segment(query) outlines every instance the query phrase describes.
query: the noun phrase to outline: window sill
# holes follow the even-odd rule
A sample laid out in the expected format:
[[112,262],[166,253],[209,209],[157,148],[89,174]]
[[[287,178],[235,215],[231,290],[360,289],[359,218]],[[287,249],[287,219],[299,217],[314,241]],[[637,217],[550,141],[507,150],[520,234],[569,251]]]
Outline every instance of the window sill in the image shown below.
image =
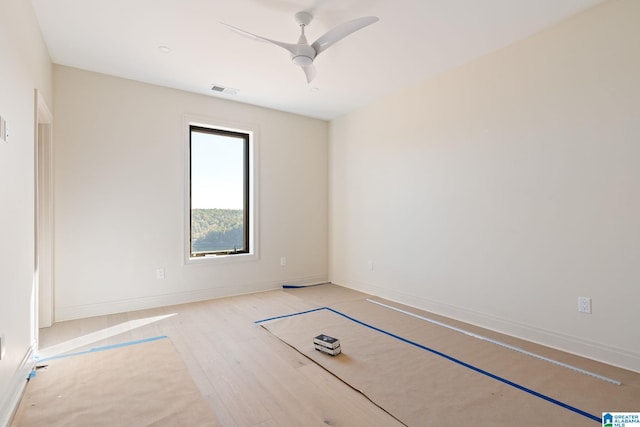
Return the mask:
[[241,262],[258,261],[258,256],[254,253],[240,253],[238,254],[213,255],[208,255],[197,257],[190,257],[186,259],[186,264],[209,264],[230,263]]

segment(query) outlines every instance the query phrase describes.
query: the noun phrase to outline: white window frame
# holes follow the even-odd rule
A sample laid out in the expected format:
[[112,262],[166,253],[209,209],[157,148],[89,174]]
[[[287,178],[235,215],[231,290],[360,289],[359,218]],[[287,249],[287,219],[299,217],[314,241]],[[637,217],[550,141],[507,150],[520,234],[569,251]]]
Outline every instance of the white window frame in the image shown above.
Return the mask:
[[[185,115],[183,119],[183,140],[185,156],[184,175],[184,208],[183,255],[185,264],[211,264],[235,262],[257,261],[259,257],[259,199],[258,178],[259,174],[258,167],[258,127],[252,124],[231,122],[203,116]],[[228,131],[245,133],[249,135],[249,249],[247,253],[232,254],[226,255],[215,254],[195,257],[191,256],[191,232],[190,173],[190,140],[191,126],[197,126]]]

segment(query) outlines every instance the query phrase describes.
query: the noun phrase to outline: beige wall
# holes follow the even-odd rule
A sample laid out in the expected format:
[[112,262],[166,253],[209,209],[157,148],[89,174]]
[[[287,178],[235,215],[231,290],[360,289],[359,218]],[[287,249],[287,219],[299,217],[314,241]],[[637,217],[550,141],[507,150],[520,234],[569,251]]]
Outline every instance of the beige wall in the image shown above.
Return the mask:
[[0,425],[3,425],[9,415],[8,411],[16,397],[16,389],[24,384],[25,358],[33,348],[31,322],[31,301],[33,290],[34,256],[34,153],[35,89],[39,90],[47,103],[51,106],[51,64],[29,1],[17,0],[3,0],[0,15],[0,116],[6,119],[10,134],[9,143],[0,141],[0,335],[4,335],[6,340],[6,356],[0,362]]
[[[640,2],[633,0],[610,1],[528,39],[334,121],[330,124],[330,281],[358,289],[640,371],[640,267],[640,166]],[[577,313],[577,296],[592,297],[593,315]]]
[[[56,319],[60,320],[278,288],[285,283],[311,283],[327,280],[327,158],[328,122],[160,87],[56,65],[54,71],[56,121],[55,125],[56,263]],[[183,118],[185,114],[254,126],[258,129],[259,162],[259,260],[253,261],[193,265],[184,263],[185,169],[185,148]],[[165,280],[156,279],[155,270],[165,268]],[[286,268],[280,266],[280,256],[288,258]]]

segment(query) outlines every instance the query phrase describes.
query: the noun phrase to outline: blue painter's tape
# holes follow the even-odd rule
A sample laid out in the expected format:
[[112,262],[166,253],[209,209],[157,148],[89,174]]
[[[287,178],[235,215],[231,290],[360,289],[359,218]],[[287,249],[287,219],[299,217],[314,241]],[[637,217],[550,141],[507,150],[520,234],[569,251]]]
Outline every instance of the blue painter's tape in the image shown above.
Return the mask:
[[602,419],[578,408],[572,406],[548,396],[506,379],[460,360],[441,352],[397,335],[369,324],[329,307],[321,307],[319,308],[261,320],[254,322],[257,324],[265,322],[309,313],[322,310],[327,310],[345,318],[360,325],[371,329],[436,355],[498,381],[544,400],[597,422],[601,423]]
[[282,287],[284,289],[298,289],[311,287],[325,285],[331,283],[329,282],[322,282],[324,283],[319,283],[307,285],[299,285],[283,284]]
[[79,352],[59,355],[49,357],[42,359],[35,359],[39,362],[49,361],[58,359],[71,357],[86,354],[112,349],[118,348],[155,341],[168,338],[168,337],[163,335],[144,339],[121,343],[98,347],[83,351]]
[[322,307],[314,309],[313,309],[301,312],[285,315],[268,318],[253,322],[257,324],[273,320],[275,320],[283,318],[291,317],[299,315],[327,309],[327,307]]

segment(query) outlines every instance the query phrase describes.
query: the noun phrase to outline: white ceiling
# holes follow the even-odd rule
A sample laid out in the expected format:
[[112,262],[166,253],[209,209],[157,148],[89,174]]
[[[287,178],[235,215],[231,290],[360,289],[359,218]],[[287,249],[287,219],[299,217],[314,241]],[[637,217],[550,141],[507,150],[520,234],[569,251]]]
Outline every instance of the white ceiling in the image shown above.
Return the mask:
[[[528,36],[599,3],[604,0],[81,0],[32,0],[52,61],[60,64],[203,94],[249,103],[323,119],[333,119],[392,92],[408,87]],[[287,52],[282,48],[243,37],[219,24],[223,22],[271,39],[295,43],[300,32],[292,16],[301,10],[311,11],[316,18],[306,30],[310,44],[335,25],[361,16],[378,15],[380,21],[353,34],[333,46],[316,59],[317,77],[311,84],[307,84],[302,70],[291,63]],[[210,89],[213,84],[238,89],[237,95],[215,94]],[[159,46],[170,47],[170,53],[160,52]]]

